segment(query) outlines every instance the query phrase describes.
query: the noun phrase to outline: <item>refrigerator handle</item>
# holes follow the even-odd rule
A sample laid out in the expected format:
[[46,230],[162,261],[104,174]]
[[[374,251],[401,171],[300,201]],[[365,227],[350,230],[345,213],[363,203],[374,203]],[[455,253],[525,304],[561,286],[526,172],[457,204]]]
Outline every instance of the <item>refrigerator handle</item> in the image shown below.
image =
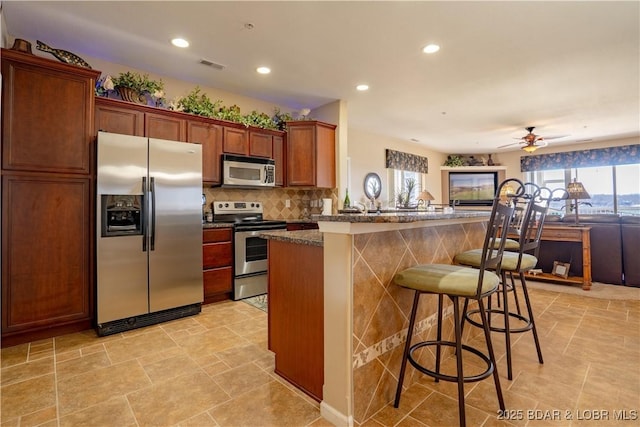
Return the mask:
[[151,219],[150,242],[150,250],[153,251],[155,250],[155,233],[156,211],[155,185],[155,178],[150,176],[150,184],[151,206]]
[[[147,251],[147,235],[148,237],[147,221],[143,215],[142,220],[143,235],[142,246],[142,251],[145,252]],[[142,192],[143,196],[142,198],[145,203],[147,203],[147,196],[146,198],[147,192],[147,187],[146,178],[144,175],[142,178]]]

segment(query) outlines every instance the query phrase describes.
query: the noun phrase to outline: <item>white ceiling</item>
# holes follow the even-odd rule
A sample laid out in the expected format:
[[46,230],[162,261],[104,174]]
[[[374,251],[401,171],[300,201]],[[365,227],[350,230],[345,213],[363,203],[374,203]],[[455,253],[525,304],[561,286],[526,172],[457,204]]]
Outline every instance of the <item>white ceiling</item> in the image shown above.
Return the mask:
[[[347,102],[349,126],[409,141],[413,138],[432,149],[446,153],[483,153],[500,151],[497,147],[515,142],[526,134],[525,127],[536,126],[535,133],[544,136],[570,135],[550,142],[556,145],[640,135],[640,1],[565,2],[561,1],[537,2],[434,2],[305,1],[297,2],[195,2],[175,1],[153,2],[59,2],[3,1],[2,6],[9,35],[34,42],[39,39],[53,47],[179,79],[261,99],[296,110],[316,107],[341,98]],[[189,39],[192,45],[186,51],[170,46],[169,40],[177,35]],[[431,42],[441,45],[440,53],[424,55],[420,49]],[[222,72],[198,63],[202,58],[227,66]],[[263,64],[272,68],[270,76],[258,75],[254,69]],[[366,82],[371,90],[357,93],[355,85]]]

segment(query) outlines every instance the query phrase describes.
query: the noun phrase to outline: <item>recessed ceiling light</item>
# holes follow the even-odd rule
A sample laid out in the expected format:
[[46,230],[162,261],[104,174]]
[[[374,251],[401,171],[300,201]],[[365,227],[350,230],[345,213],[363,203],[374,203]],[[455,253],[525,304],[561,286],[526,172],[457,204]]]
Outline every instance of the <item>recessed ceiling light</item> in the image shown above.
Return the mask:
[[261,74],[269,74],[271,71],[271,69],[267,67],[263,66],[256,68],[256,71]]
[[440,46],[436,44],[429,44],[423,48],[423,52],[429,54],[437,52],[440,50]]
[[366,84],[360,84],[356,86],[356,89],[359,91],[365,91],[369,89],[369,86]]
[[187,40],[180,38],[175,38],[171,40],[171,42],[174,46],[182,48],[185,48],[189,46],[189,42]]

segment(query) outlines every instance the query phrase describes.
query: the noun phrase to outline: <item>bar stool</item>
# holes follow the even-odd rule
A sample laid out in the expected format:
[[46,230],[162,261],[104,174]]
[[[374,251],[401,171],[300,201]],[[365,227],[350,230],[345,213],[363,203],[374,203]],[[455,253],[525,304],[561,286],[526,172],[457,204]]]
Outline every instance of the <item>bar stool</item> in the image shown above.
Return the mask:
[[[539,363],[544,364],[542,353],[526,283],[525,272],[535,268],[537,261],[540,239],[548,209],[548,201],[539,199],[539,191],[525,197],[527,202],[523,217],[517,232],[517,251],[504,251],[500,274],[501,282],[499,293],[502,297],[502,306],[494,309],[490,307],[492,302],[488,302],[489,330],[504,333],[507,359],[507,376],[510,381],[513,377],[512,368],[511,339],[511,333],[522,333],[528,331],[532,331],[538,357]],[[482,258],[482,252],[479,248],[458,254],[454,258],[455,263],[480,269]],[[472,316],[479,313],[479,309],[467,310],[469,304],[465,303],[461,328],[463,330],[465,320],[477,327],[484,327],[483,323],[477,321]],[[527,317],[520,312],[514,278],[514,274],[518,275],[524,297]],[[509,310],[508,291],[513,291],[518,311],[514,312]],[[491,317],[494,314],[504,318],[504,327],[491,325]],[[517,319],[521,326],[517,327],[511,327],[510,318]],[[511,282],[510,288],[507,282],[507,272]]]
[[[464,395],[464,383],[479,381],[493,375],[500,410],[505,410],[504,400],[501,388],[483,300],[496,291],[500,282],[499,272],[504,250],[505,240],[499,237],[500,229],[504,230],[509,225],[514,211],[513,207],[500,203],[500,198],[495,198],[484,241],[479,269],[457,265],[439,264],[425,264],[403,270],[394,276],[394,282],[400,286],[414,291],[414,299],[409,321],[408,333],[401,364],[394,406],[399,406],[406,369],[407,360],[419,371],[434,378],[436,382],[442,380],[457,383],[460,426],[466,426]],[[462,343],[461,313],[459,304],[460,300],[475,300],[478,304],[483,326],[488,356],[478,349]],[[438,294],[437,339],[411,344],[420,297],[425,294]],[[454,341],[442,340],[443,304],[444,295],[452,301],[454,314]],[[457,367],[456,376],[440,373],[441,351],[443,346],[455,348],[456,361]],[[463,370],[463,352],[471,353],[484,361],[487,367],[485,371],[477,375],[465,376]],[[435,370],[429,369],[419,363],[414,355],[414,351],[429,346],[436,346]]]

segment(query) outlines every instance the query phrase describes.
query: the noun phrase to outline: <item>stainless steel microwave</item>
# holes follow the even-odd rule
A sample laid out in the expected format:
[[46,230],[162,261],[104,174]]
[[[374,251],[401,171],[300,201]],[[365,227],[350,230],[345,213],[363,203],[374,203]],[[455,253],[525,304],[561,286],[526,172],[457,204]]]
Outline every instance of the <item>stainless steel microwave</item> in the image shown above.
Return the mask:
[[222,154],[222,172],[223,176],[222,183],[223,186],[249,187],[275,187],[275,163],[273,159]]

